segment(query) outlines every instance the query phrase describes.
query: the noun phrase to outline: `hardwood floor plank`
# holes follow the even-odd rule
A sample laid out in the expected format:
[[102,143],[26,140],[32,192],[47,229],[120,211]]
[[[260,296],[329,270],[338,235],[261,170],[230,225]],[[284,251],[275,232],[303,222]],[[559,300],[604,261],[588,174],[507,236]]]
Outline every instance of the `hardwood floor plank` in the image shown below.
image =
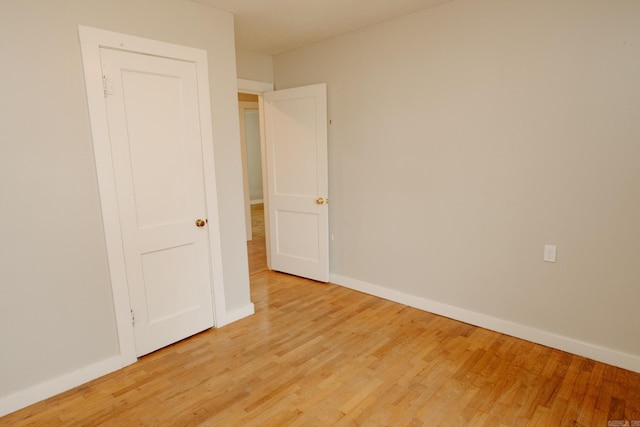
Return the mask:
[[264,205],[261,203],[257,204],[251,205],[252,239],[247,242],[247,246],[249,261],[249,271],[250,275],[262,272],[267,270],[265,233],[264,214]]

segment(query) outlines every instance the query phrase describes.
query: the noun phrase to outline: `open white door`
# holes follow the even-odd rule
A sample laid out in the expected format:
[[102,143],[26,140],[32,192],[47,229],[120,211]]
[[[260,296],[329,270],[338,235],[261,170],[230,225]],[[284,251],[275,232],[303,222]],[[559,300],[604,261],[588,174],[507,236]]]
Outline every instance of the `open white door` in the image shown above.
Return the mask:
[[269,228],[270,269],[328,283],[329,278],[328,221],[327,107],[325,83],[309,86],[264,93],[264,121],[266,160],[267,202]]

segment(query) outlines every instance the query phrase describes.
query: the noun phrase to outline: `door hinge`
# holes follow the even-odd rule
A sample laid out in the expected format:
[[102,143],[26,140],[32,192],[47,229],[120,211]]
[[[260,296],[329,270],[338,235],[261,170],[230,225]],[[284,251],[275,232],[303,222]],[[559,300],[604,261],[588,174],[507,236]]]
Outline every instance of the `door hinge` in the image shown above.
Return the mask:
[[114,95],[114,92],[112,84],[110,80],[104,75],[102,77],[103,85],[103,89],[104,97],[106,97],[110,95]]
[[131,314],[132,326],[135,326],[135,317],[134,312],[135,311],[131,310]]

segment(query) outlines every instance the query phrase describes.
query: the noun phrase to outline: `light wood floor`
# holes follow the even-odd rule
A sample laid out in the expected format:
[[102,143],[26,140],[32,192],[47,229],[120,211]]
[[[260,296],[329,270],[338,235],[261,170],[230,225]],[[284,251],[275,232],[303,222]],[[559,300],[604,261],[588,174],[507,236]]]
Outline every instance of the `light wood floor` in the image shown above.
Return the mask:
[[138,363],[0,419],[0,425],[147,426],[331,426],[335,425],[406,426],[607,426],[609,420],[640,420],[640,374],[635,373],[472,326],[330,284],[321,284],[300,278],[262,270],[251,275],[251,291],[257,314],[217,330],[210,330],[139,359]]
[[251,240],[247,242],[249,263],[249,273],[253,274],[267,270],[265,236],[264,211],[264,204],[256,204],[251,206],[252,232],[253,235]]

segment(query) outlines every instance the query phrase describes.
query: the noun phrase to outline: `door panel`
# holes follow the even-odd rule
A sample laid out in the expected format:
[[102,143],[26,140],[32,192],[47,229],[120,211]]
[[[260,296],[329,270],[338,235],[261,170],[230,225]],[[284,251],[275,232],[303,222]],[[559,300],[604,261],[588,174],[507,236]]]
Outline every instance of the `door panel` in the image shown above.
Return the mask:
[[320,256],[318,245],[315,243],[319,232],[318,215],[280,209],[276,213],[276,223],[279,229],[276,234],[280,237],[277,241],[278,246],[277,252],[285,256],[297,258],[304,260],[313,261],[318,260]]
[[278,195],[299,196],[318,195],[318,178],[317,152],[318,148],[315,97],[305,97],[296,99],[284,99],[273,103],[273,111],[271,119],[273,143],[272,151],[274,170],[274,193]]
[[266,159],[267,174],[270,262],[272,269],[324,282],[329,279],[328,252],[328,207],[326,202],[328,195],[326,84],[263,93],[264,103]]
[[105,79],[105,102],[108,119],[130,301],[135,319],[134,331],[137,355],[145,354],[213,326],[210,258],[206,227],[196,227],[195,220],[206,217],[206,209],[196,71],[194,63],[133,53],[101,49],[100,53]]
[[[199,302],[196,284],[197,280],[196,274],[197,268],[195,261],[196,256],[194,244],[174,247],[170,250],[165,250],[143,253],[141,257],[142,273],[145,280],[145,295],[147,302],[147,309],[148,321],[150,325],[164,320],[178,313],[191,310],[198,307]],[[182,283],[187,286],[179,287],[173,286],[174,283]]]

